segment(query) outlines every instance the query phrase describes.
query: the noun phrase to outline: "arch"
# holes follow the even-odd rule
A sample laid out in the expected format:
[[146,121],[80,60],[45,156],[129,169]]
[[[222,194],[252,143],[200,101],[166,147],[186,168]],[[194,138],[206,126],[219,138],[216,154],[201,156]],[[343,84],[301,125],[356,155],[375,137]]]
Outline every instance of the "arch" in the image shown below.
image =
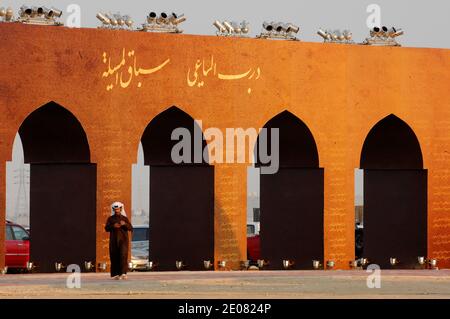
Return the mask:
[[[208,159],[203,158],[203,151],[207,146],[200,127],[191,116],[177,107],[173,106],[159,114],[150,122],[144,131],[141,141],[144,154],[144,164],[150,165],[150,185],[149,196],[150,200],[149,225],[149,259],[158,263],[157,270],[176,270],[175,261],[183,261],[187,266],[189,270],[203,270],[203,260],[214,260],[214,167],[208,164]],[[171,158],[172,149],[179,141],[171,139],[172,131],[178,128],[186,128],[190,135],[190,160],[186,163],[175,163]],[[195,150],[201,152],[195,154]]]
[[[144,162],[146,165],[159,166],[170,165],[174,164],[171,157],[171,151],[173,147],[179,141],[170,139],[172,132],[177,128],[185,128],[189,131],[191,139],[191,159],[190,163],[200,165],[208,165],[208,159],[203,159],[203,151],[207,145],[206,141],[203,138],[203,132],[197,122],[188,114],[174,105],[159,114],[148,124],[142,136],[141,140],[144,152]],[[196,142],[197,146],[201,146],[201,159],[195,157],[194,153]]]
[[65,108],[58,104],[52,101],[37,109],[30,114],[24,121],[18,130],[23,144],[24,152],[24,159],[26,163],[90,163],[90,152],[89,145],[86,134],[81,124],[75,116]]
[[[289,111],[285,110],[274,117],[265,124],[263,128],[267,129],[267,141],[271,140],[271,128],[279,128],[279,161],[280,167],[292,167],[315,168],[319,168],[319,156],[317,146],[314,138],[310,130],[306,124],[296,116]],[[255,151],[256,155],[256,166],[261,166],[266,165],[261,162],[258,152]],[[255,147],[259,148],[260,136],[259,136]],[[271,153],[271,146],[268,142],[268,152]]]
[[360,167],[363,169],[423,169],[423,159],[420,144],[414,132],[407,123],[396,116],[391,114],[380,121],[371,129],[364,142],[360,159]]
[[[319,167],[319,157],[317,147],[313,136],[306,124],[293,114],[286,110],[277,115],[266,123],[264,128],[269,129],[266,133],[268,137],[267,149],[271,156],[271,128],[279,128],[279,170],[273,174],[260,174],[260,234],[261,258],[269,260],[268,269],[283,269],[282,260],[287,259],[294,261],[293,269],[312,269],[312,260],[323,260],[323,200],[324,180],[323,169]],[[255,150],[257,154],[256,166],[271,165],[264,163],[259,157],[260,153]],[[258,136],[257,147],[262,143],[267,144]]]
[[90,150],[86,134],[81,124],[73,114],[62,106],[52,101],[40,107],[28,115],[21,125],[18,132],[22,142],[25,162],[30,164],[30,227],[31,231],[30,252],[30,258],[38,267],[37,272],[55,272],[55,262],[61,262],[65,265],[72,264],[82,264],[86,261],[96,261],[96,165],[90,163]]
[[366,137],[361,153],[360,166],[364,171],[364,199],[363,228],[358,231],[362,241],[362,255],[383,268],[391,268],[390,258],[395,257],[401,262],[394,267],[401,268],[418,268],[417,256],[427,256],[427,171],[423,169],[423,159],[419,142],[414,132],[409,125],[395,115],[391,114],[375,124]]

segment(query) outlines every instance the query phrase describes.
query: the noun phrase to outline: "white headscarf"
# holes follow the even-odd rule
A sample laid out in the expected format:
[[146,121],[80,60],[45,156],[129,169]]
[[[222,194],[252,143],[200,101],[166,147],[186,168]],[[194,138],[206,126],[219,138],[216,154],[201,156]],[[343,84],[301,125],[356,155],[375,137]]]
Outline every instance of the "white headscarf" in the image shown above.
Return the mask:
[[117,206],[121,207],[121,215],[125,216],[125,217],[127,216],[124,208],[124,204],[120,202],[114,202],[111,206],[111,216],[113,216],[115,214],[114,209],[114,207],[118,207]]

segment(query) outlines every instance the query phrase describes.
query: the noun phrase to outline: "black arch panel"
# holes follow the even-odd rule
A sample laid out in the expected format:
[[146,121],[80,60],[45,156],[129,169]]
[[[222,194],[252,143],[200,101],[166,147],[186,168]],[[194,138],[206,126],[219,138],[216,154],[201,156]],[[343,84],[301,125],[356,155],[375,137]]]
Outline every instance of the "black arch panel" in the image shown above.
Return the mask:
[[38,272],[55,272],[54,263],[61,262],[65,265],[77,264],[83,269],[84,261],[95,261],[96,251],[96,164],[31,164],[30,171],[30,228],[31,232],[30,249],[30,260],[36,263]]
[[400,263],[396,268],[417,268],[417,256],[426,256],[427,250],[427,171],[423,169],[423,161],[419,141],[410,127],[403,121],[394,115],[390,115],[376,124],[369,133],[365,141],[361,156],[361,166],[364,170],[364,207],[363,256],[368,258],[370,262],[378,264],[384,268],[392,268],[389,261],[391,257],[399,258]]
[[423,168],[423,160],[420,145],[416,136],[410,127],[403,121],[394,115],[390,115],[376,124],[369,133],[364,143],[361,158],[360,167],[364,169],[419,169]]
[[203,270],[203,260],[214,260],[214,167],[208,166],[168,166],[164,167],[158,166],[150,168],[150,259],[158,263],[158,270],[176,270],[175,261],[180,260],[187,264],[189,270]]
[[[150,165],[150,228],[149,233],[150,243],[149,258],[158,264],[157,270],[176,270],[175,264],[177,260],[184,262],[189,270],[203,270],[203,260],[213,260],[214,256],[214,168],[208,165],[208,161],[201,157],[200,161],[196,160],[194,153],[196,142],[200,146],[202,153],[206,146],[201,129],[190,115],[174,106],[155,117],[149,124],[144,132],[141,140],[144,152],[144,161],[146,165]],[[190,135],[191,153],[189,163],[176,164],[172,161],[171,154],[173,146],[179,142],[171,139],[172,131],[178,128],[184,128],[188,130]]]
[[271,175],[261,175],[260,184],[260,196],[261,222],[260,227],[261,249],[261,257],[270,262],[267,269],[282,269],[282,259],[295,260],[294,269],[312,269],[312,260],[323,260],[323,169],[281,168],[278,173]]
[[378,264],[383,268],[391,268],[389,258],[394,257],[398,258],[400,263],[396,268],[417,268],[417,256],[427,256],[427,170],[364,170],[364,245],[363,254],[372,263]]
[[[319,168],[319,156],[314,138],[308,127],[301,120],[291,113],[287,111],[284,111],[273,118],[263,127],[267,129],[267,141],[271,142],[271,128],[279,128],[279,141],[280,167],[291,167],[314,168]],[[262,166],[267,165],[261,161],[258,151],[256,152],[257,156],[256,166]],[[257,146],[257,151],[260,147],[260,137],[258,137]],[[269,154],[271,154],[272,149],[270,143],[268,143]]]
[[90,152],[87,138],[85,132],[80,123],[71,112],[54,102],[50,102],[31,113],[24,121],[19,129],[19,133],[23,144],[25,163],[90,163]]
[[[207,144],[203,137],[202,131],[192,117],[177,107],[173,106],[155,117],[149,124],[145,130],[141,139],[144,152],[144,160],[146,165],[175,165],[171,157],[171,152],[174,145],[179,141],[171,139],[172,132],[177,128],[185,128],[190,131],[191,141],[191,158],[190,163],[204,165],[208,165],[208,160],[205,161],[202,156],[199,163],[196,163],[194,156],[194,147],[195,143],[200,143],[202,151],[206,146]],[[201,139],[195,139],[194,127],[196,130]]]

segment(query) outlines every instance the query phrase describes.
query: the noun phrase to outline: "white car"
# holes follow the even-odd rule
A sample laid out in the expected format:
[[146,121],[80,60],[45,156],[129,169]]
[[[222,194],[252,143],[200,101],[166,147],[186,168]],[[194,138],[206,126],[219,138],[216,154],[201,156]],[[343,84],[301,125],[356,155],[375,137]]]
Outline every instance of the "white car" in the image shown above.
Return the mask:
[[140,225],[138,226],[134,226],[133,229],[131,245],[131,262],[133,266],[133,270],[147,270],[147,266],[149,259],[149,225]]

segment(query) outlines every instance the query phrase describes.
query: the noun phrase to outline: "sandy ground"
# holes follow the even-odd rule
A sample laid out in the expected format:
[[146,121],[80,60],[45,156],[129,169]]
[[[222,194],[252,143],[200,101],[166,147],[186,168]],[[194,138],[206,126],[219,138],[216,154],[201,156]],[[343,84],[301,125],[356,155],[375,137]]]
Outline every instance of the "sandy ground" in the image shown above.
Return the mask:
[[187,271],[177,272],[135,272],[129,274],[128,280],[121,281],[111,280],[109,274],[101,273],[81,274],[81,288],[67,288],[66,283],[69,273],[51,274],[11,274],[0,276],[0,298],[155,298],[198,298],[202,299],[215,298],[233,298],[240,299],[263,298],[385,298],[443,298],[450,299],[450,270],[382,270],[381,275],[381,288],[369,289],[367,285],[367,278],[370,274],[360,269],[360,271],[229,271],[191,272]]

